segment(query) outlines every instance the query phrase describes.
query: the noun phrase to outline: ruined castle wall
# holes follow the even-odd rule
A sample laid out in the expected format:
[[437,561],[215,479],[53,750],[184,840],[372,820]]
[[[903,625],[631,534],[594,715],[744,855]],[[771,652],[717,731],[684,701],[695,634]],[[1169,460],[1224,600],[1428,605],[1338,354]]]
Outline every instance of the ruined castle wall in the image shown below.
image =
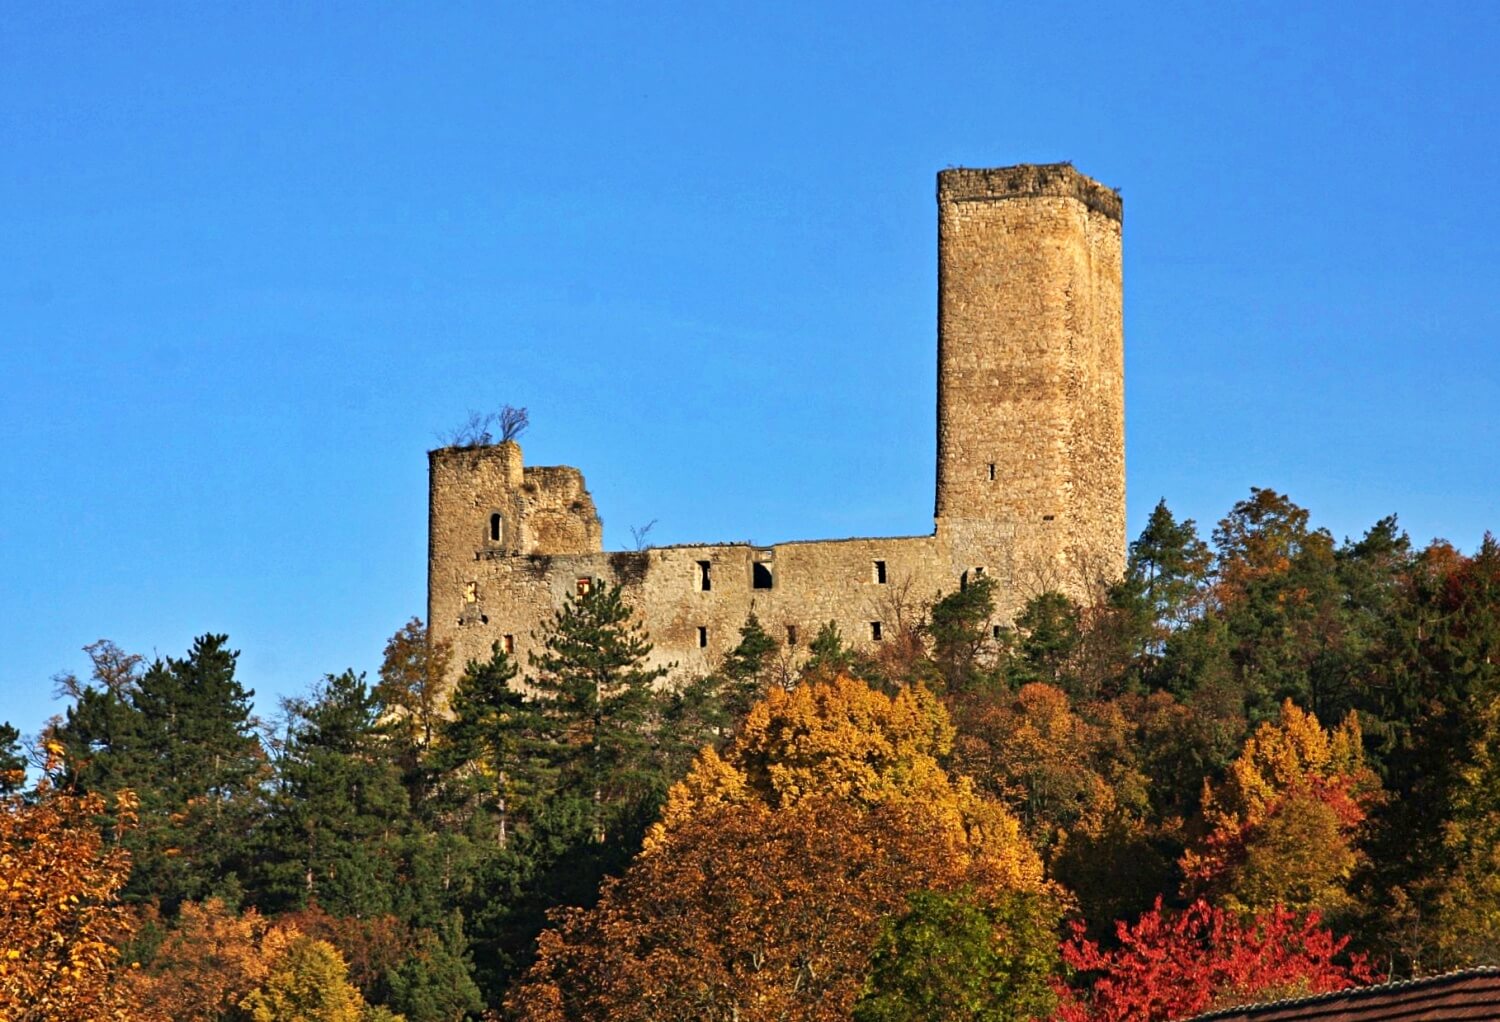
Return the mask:
[[[654,647],[653,664],[672,664],[688,675],[709,673],[738,642],[740,628],[753,610],[764,629],[795,657],[802,655],[824,623],[835,620],[848,646],[867,646],[889,639],[900,622],[920,619],[924,603],[957,587],[958,579],[938,554],[934,536],[789,543],[765,547],[731,544],[676,546],[629,552],[518,556],[470,560],[470,575],[460,592],[472,581],[474,602],[438,601],[434,606],[433,633],[454,643],[455,664],[488,656],[493,642],[507,646],[522,662],[540,647],[540,634],[567,597],[598,580],[623,585],[626,600],[646,626]],[[770,588],[756,588],[757,564],[763,585],[768,578]],[[709,589],[703,589],[704,564],[708,565]],[[879,623],[881,639],[874,638],[874,624]]]
[[498,641],[525,663],[545,625],[581,583],[619,582],[655,645],[655,664],[676,663],[679,675],[706,673],[738,642],[738,630],[753,610],[768,633],[795,652],[804,651],[825,621],[834,620],[848,644],[868,647],[891,636],[901,615],[920,615],[925,604],[983,573],[997,581],[995,623],[1008,623],[1030,597],[1054,589],[1082,598],[1089,582],[1121,573],[1125,554],[1120,200],[1118,194],[1062,164],[984,170],[956,169],[939,173],[938,449],[934,533],[928,536],[783,543],[766,547],[731,544],[676,546],[629,553],[602,553],[600,518],[580,472],[570,467],[525,467],[516,444],[431,451],[429,607],[432,636],[454,643],[454,675]]
[[579,470],[568,466],[528,467],[524,469],[522,488],[523,501],[524,550],[535,553],[566,553],[602,549],[602,523]]

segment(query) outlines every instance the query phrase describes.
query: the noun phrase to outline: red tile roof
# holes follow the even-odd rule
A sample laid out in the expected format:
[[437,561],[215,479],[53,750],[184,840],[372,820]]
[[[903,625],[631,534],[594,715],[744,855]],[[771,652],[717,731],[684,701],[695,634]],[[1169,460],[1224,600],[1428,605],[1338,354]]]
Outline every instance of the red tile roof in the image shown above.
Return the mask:
[[1227,1008],[1195,1016],[1190,1022],[1366,1022],[1446,1022],[1450,1020],[1500,1020],[1500,967],[1482,967],[1432,977],[1388,983],[1315,996]]

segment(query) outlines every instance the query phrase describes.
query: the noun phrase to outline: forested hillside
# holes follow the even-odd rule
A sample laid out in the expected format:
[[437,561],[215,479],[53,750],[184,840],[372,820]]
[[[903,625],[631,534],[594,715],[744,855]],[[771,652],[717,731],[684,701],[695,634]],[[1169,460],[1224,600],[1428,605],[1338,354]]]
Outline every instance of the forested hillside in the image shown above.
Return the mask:
[[591,1020],[952,1019],[1156,1022],[1224,1005],[1492,961],[1500,923],[1500,547],[1490,537],[1471,555],[1438,541],[1416,550],[1391,517],[1340,543],[1282,494],[1256,488],[1205,536],[1160,504],[1131,548],[1127,573],[1081,606],[1054,592],[1034,592],[1012,629],[991,629],[992,581],[944,594],[904,592],[900,619],[871,654],[851,650],[830,626],[805,651],[782,648],[752,616],[717,673],[673,688],[643,666],[651,638],[633,624],[626,593],[604,585],[569,602],[546,630],[545,653],[521,664],[497,649],[443,693],[446,657],[414,619],[391,637],[378,678],[332,673],[265,720],[256,719],[227,636],[206,634],[181,656],[148,661],[105,640],[90,646],[93,676],[62,681],[67,707],[33,744],[0,729],[0,1018],[171,1020]]

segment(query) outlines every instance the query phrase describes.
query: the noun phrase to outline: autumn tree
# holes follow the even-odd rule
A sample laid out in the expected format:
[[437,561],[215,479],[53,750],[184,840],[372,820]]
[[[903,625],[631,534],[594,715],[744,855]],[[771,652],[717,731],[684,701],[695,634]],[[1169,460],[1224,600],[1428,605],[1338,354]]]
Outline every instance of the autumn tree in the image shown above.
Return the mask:
[[960,768],[975,777],[1019,815],[1037,842],[1046,844],[1058,830],[1071,828],[1081,819],[1110,811],[1122,794],[1132,804],[1142,800],[1146,779],[1133,776],[1106,777],[1105,733],[1075,712],[1066,692],[1049,684],[1032,683],[1021,686],[1013,696],[964,705],[957,716],[961,732],[956,745]]
[[941,702],[920,684],[887,696],[856,679],[840,676],[828,682],[806,682],[790,692],[774,689],[754,709],[722,755],[706,749],[687,776],[672,788],[660,822],[647,838],[648,850],[669,840],[672,828],[719,804],[762,804],[779,811],[809,797],[840,798],[865,807],[890,802],[923,804],[998,875],[1016,887],[1034,887],[1041,882],[1041,862],[1022,836],[1019,821],[1000,804],[979,796],[968,777],[953,777],[941,766],[953,747],[954,729]]
[[1216,555],[1213,589],[1227,641],[1224,649],[1251,720],[1270,719],[1281,701],[1290,698],[1318,712],[1329,652],[1341,646],[1343,625],[1333,538],[1326,530],[1309,527],[1309,512],[1273,490],[1252,487],[1250,497],[1237,503],[1213,532]]
[[238,915],[217,898],[200,903],[184,902],[164,938],[143,967],[129,974],[130,1018],[135,1022],[218,1022],[237,1013],[240,1003],[265,981],[272,965],[299,934],[295,926],[272,923],[253,909]]
[[1075,706],[1062,689],[1033,682],[1004,697],[961,701],[954,711],[958,731],[953,759],[958,770],[977,778],[985,790],[1008,805],[1022,820],[1033,844],[1047,855],[1052,876],[1071,890],[1087,918],[1107,921],[1144,909],[1164,886],[1173,884],[1172,863],[1181,850],[1174,842],[1176,825],[1152,813],[1152,778],[1144,771],[1132,739],[1136,725],[1114,702]]
[[1323,928],[1316,913],[1301,915],[1280,907],[1247,918],[1198,900],[1179,913],[1164,910],[1159,902],[1132,925],[1117,923],[1115,947],[1107,949],[1082,935],[1083,923],[1076,924],[1073,937],[1062,945],[1063,960],[1080,978],[1082,990],[1063,989],[1063,1001],[1055,1017],[1060,1022],[1158,1022],[1188,1018],[1217,1007],[1334,991],[1373,981],[1376,977],[1362,957],[1344,955],[1348,941]]
[[540,941],[538,959],[512,1003],[519,1016],[531,1020],[629,1018],[846,1019],[858,994],[884,919],[903,910],[907,895],[918,890],[949,892],[968,886],[988,897],[1009,890],[1048,895],[1039,860],[1020,835],[1019,823],[1000,806],[979,797],[965,778],[952,778],[940,765],[952,742],[952,729],[940,703],[920,685],[888,696],[846,676],[769,692],[722,754],[706,749],[685,779],[673,787],[660,824],[651,831],[645,850],[620,880],[607,882],[596,908],[566,912]]
[[400,1017],[387,1012],[371,1010],[347,976],[347,967],[337,950],[330,943],[298,935],[275,959],[262,984],[245,997],[240,1006],[252,1022],[398,1022]]
[[1313,716],[1288,701],[1283,704],[1280,722],[1263,724],[1248,741],[1219,786],[1206,786],[1203,812],[1209,833],[1183,857],[1183,867],[1191,890],[1220,898],[1227,907],[1242,911],[1285,905],[1299,910],[1344,911],[1351,907],[1347,886],[1361,860],[1356,838],[1370,806],[1378,797],[1379,781],[1365,763],[1358,719],[1352,714],[1338,727],[1325,731]]
[[[128,1019],[126,994],[119,980],[121,946],[134,929],[134,919],[118,900],[129,873],[129,857],[118,840],[135,822],[134,794],[121,790],[111,798],[56,788],[50,770],[29,793],[0,796],[0,1018],[22,1022],[124,1022]],[[106,841],[97,823],[109,810],[114,835]],[[56,768],[57,745],[48,749],[49,768]]]
[[669,846],[643,856],[618,880],[606,881],[599,904],[592,910],[567,910],[541,939],[538,961],[511,1000],[511,1009],[526,1022],[735,1019],[745,1022],[848,1020],[885,919],[902,911],[907,893],[921,889],[953,890],[977,878],[947,832],[915,803],[864,808],[846,801],[809,797],[782,811],[758,804],[713,807],[673,830]]

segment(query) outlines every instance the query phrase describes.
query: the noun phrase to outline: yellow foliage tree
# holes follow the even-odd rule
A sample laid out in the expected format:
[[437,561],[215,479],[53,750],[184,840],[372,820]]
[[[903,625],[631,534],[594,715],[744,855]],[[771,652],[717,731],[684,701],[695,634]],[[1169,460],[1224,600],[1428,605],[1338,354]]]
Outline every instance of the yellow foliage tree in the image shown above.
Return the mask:
[[1298,910],[1342,911],[1352,905],[1345,886],[1361,860],[1354,840],[1370,806],[1380,797],[1378,777],[1364,763],[1361,731],[1354,713],[1333,729],[1323,729],[1314,716],[1285,701],[1279,722],[1263,724],[1250,738],[1218,787],[1205,782],[1203,809],[1208,835],[1184,855],[1181,865],[1194,893],[1216,897],[1233,910],[1259,910],[1278,904]]
[[660,821],[646,837],[647,854],[668,845],[672,832],[710,809],[727,805],[760,805],[774,811],[789,809],[808,797],[846,801],[859,806],[914,803],[951,834],[961,838],[968,851],[1009,886],[1039,888],[1042,884],[1042,862],[1023,837],[1018,820],[1000,804],[981,797],[968,777],[951,777],[940,763],[951,751],[955,732],[943,704],[923,685],[910,686],[889,697],[856,679],[841,675],[827,681],[809,681],[791,691],[773,690],[752,709],[740,731],[721,756],[705,749],[685,778],[672,787]]
[[[291,942],[273,963],[263,984],[244,999],[240,1007],[247,1012],[252,1022],[365,1022],[372,1014],[359,992],[348,979],[346,964],[335,947],[325,941],[299,936]],[[381,1012],[388,1021],[399,1017]]]
[[[113,840],[106,840],[95,823],[109,807],[104,798],[57,789],[45,777],[29,797],[9,796],[0,801],[0,1018],[13,1022],[103,1022],[128,1019],[124,989],[119,981],[120,947],[134,929],[133,917],[117,900],[129,872],[129,855]],[[117,795],[113,815],[119,830],[134,825],[135,801],[127,791]]]

